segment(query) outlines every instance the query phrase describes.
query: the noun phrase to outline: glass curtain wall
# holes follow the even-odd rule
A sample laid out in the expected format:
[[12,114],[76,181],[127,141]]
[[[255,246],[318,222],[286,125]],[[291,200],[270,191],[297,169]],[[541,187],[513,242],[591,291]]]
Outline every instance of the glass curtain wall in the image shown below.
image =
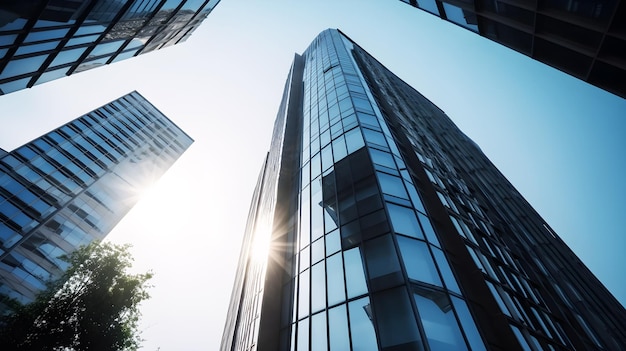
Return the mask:
[[485,349],[422,202],[393,137],[351,55],[352,44],[336,30],[327,30],[318,36],[305,53],[300,204],[300,219],[297,261],[294,277],[296,284],[293,313],[290,323],[283,327],[291,332],[291,350],[376,350],[380,349],[481,350]]

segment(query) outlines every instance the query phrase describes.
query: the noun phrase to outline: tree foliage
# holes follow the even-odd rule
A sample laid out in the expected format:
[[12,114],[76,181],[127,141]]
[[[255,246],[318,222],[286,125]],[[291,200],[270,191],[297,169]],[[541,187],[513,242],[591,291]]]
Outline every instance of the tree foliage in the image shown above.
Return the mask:
[[2,350],[67,350],[137,350],[141,341],[138,329],[138,322],[140,315],[138,304],[149,297],[147,281],[153,276],[150,272],[143,274],[128,274],[127,269],[131,267],[132,259],[127,245],[117,245],[106,243],[95,243],[84,247],[64,258],[70,265],[61,279],[49,283],[47,289],[40,293],[35,302],[21,306],[14,306],[14,312],[3,318],[0,333],[0,343]]

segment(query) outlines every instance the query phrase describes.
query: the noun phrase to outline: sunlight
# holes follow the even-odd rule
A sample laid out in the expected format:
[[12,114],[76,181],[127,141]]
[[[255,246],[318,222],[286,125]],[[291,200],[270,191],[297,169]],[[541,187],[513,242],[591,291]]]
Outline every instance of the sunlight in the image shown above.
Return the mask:
[[267,259],[270,252],[271,244],[271,230],[263,226],[259,226],[256,230],[250,251],[250,256],[252,260],[258,262],[262,262]]

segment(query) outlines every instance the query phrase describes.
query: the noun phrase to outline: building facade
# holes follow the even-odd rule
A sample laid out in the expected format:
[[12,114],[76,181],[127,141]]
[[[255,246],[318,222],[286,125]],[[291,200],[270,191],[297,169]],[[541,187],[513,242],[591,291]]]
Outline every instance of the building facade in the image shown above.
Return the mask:
[[337,29],[323,31],[302,55],[296,55],[288,77],[269,152],[255,190],[220,350],[597,350],[626,350],[626,311],[561,240],[484,155],[478,146],[460,131],[445,113],[383,66]]
[[626,98],[626,43],[626,2],[622,0],[604,0],[600,1],[584,0],[561,1],[555,0],[402,0],[402,1],[476,33],[614,94]]
[[194,141],[137,92],[132,92],[10,152],[0,153],[0,294],[25,302],[32,301],[36,293],[43,289],[46,281],[60,276],[67,264],[58,257],[72,252],[78,247],[103,239],[133,206],[138,201],[141,191],[161,176]]
[[37,0],[31,1],[9,0],[0,2],[0,95],[26,88],[65,76],[173,45],[185,41],[215,7],[220,0]]

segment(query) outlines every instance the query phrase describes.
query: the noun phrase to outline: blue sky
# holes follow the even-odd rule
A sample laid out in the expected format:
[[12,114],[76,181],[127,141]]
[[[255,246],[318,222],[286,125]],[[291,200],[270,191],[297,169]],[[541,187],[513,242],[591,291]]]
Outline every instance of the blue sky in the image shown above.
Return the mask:
[[248,208],[256,178],[269,145],[271,131],[294,52],[301,53],[322,29],[338,28],[447,113],[463,131],[475,141],[500,170],[622,303],[626,303],[624,276],[626,233],[623,224],[626,211],[626,183],[622,180],[626,166],[626,101],[398,1],[366,0],[345,0],[248,2],[241,0],[223,0],[187,43],[0,97],[0,147],[9,150],[132,90],[136,89],[197,141],[108,237],[111,241],[133,243],[137,270],[153,269],[156,274],[151,299],[143,305],[144,350],[215,350],[219,345]]

